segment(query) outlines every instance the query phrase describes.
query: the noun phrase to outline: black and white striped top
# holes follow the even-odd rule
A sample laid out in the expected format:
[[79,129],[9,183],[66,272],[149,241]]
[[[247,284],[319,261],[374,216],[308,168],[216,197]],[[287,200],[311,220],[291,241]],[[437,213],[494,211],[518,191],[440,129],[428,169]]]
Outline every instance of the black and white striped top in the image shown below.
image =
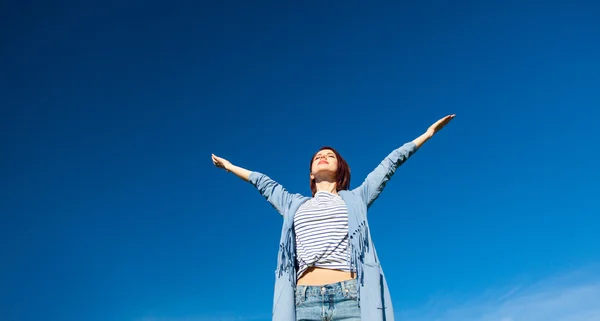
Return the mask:
[[312,198],[301,205],[294,217],[294,225],[296,237],[296,258],[298,265],[297,277],[301,276],[308,267],[317,267],[340,270],[349,271],[348,234],[348,216],[346,204],[340,196],[327,192],[319,191]]

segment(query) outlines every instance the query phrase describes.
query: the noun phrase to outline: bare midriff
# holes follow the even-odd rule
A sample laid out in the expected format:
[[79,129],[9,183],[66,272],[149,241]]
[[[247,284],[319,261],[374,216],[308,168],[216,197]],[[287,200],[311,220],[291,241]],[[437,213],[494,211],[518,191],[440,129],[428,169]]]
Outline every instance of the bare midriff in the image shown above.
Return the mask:
[[312,267],[307,269],[297,281],[297,285],[307,285],[311,286],[318,285],[322,285],[350,280],[355,278],[355,273],[347,271],[329,269],[314,267]]

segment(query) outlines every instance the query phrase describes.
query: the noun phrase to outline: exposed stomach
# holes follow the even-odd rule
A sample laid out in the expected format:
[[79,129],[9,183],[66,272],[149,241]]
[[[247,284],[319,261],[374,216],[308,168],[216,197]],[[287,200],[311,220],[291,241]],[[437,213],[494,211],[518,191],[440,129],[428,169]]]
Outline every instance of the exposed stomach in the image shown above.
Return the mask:
[[315,267],[310,267],[298,278],[297,283],[299,285],[307,285],[311,286],[316,285],[322,285],[350,280],[355,278],[355,272],[337,270]]

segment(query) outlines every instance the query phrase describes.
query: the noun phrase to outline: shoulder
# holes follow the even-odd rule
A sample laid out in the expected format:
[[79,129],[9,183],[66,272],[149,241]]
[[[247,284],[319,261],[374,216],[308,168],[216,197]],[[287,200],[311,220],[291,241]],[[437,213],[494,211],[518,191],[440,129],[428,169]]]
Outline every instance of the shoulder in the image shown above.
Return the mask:
[[295,200],[297,200],[303,203],[307,201],[312,199],[312,198],[299,193],[295,193],[291,195],[293,195]]
[[362,199],[361,194],[356,192],[356,189],[351,189],[353,190],[343,190],[338,192],[342,199],[347,202],[350,201],[362,201]]
[[288,199],[289,209],[294,209],[295,207],[296,211],[300,206],[302,206],[312,200],[312,197],[309,197],[304,195],[300,193],[290,193]]
[[339,193],[349,209],[349,211],[351,207],[354,211],[366,212],[368,208],[368,205],[366,201],[363,197],[362,194],[355,189],[351,190],[340,191]]

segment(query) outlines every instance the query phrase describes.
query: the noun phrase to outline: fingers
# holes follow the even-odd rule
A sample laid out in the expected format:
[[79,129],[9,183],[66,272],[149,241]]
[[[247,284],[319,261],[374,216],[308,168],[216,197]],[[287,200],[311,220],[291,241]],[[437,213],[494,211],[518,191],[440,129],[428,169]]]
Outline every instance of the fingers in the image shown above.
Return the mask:
[[450,114],[440,119],[430,127],[433,131],[434,133],[439,131],[443,129],[455,116],[455,114]]
[[213,163],[216,167],[225,169],[225,165],[222,159],[213,154],[211,154],[211,156]]
[[218,157],[213,154],[211,156],[213,164],[218,167],[220,166],[220,162],[218,158]]
[[453,115],[449,115],[445,116],[442,120],[444,121],[442,122],[448,122],[454,118],[455,116],[455,114],[451,114]]
[[455,116],[455,114],[450,114],[452,115],[449,115],[443,118],[441,122],[444,125],[448,124]]
[[455,116],[454,114],[450,115],[449,115],[443,118],[439,125],[439,130],[440,130],[446,126]]

